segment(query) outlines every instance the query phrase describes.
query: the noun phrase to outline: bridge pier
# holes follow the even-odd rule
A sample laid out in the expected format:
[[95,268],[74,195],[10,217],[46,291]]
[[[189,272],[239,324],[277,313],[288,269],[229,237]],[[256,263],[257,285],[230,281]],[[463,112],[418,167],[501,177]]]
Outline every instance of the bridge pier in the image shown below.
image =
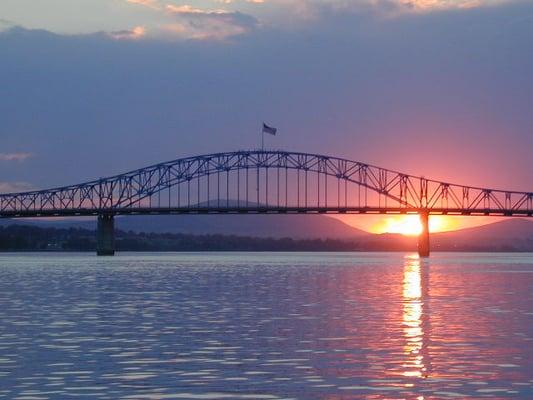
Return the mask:
[[419,214],[422,227],[422,231],[418,238],[418,249],[419,257],[429,257],[430,253],[430,243],[429,220],[429,213],[426,211],[421,211]]
[[99,214],[97,221],[97,256],[110,256],[114,255],[115,251],[115,243],[114,220],[114,216],[111,214]]

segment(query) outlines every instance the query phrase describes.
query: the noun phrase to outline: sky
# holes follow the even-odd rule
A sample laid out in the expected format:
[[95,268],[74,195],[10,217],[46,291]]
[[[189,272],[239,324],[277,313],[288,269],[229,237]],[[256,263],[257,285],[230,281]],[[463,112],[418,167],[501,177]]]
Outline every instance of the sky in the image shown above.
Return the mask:
[[[462,184],[527,191],[533,190],[533,46],[533,1],[475,0],[176,0],[4,0],[0,1],[0,192],[33,189],[75,183],[185,156],[258,147],[262,120],[278,128],[279,135],[267,141],[267,147],[335,155],[413,174]],[[388,222],[370,217],[351,218],[348,223],[371,230]],[[480,218],[462,218],[452,225],[459,227],[486,222]]]

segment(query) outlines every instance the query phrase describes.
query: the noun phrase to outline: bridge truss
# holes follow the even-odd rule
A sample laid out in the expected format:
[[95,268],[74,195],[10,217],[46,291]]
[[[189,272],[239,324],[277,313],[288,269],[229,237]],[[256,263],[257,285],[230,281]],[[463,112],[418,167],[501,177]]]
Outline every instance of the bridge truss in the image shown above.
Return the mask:
[[460,185],[428,179],[345,159],[315,154],[280,151],[237,151],[184,158],[154,165],[118,175],[79,184],[50,189],[0,195],[0,217],[7,218],[63,216],[146,214],[254,213],[392,213],[399,214],[424,212],[429,214],[454,215],[533,216],[533,193],[501,190]]

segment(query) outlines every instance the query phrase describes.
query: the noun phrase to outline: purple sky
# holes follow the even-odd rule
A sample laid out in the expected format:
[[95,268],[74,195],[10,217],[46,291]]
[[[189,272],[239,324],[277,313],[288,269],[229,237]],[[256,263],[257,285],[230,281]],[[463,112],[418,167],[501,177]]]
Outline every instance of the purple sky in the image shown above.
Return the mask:
[[74,183],[188,155],[257,147],[262,120],[278,128],[280,134],[266,143],[269,147],[341,156],[428,177],[460,183],[533,191],[533,4],[528,1],[379,1],[271,1],[195,2],[193,7],[181,2],[97,0],[72,6],[73,1],[56,0],[31,8],[26,0],[7,0],[0,5],[0,116],[0,191]]

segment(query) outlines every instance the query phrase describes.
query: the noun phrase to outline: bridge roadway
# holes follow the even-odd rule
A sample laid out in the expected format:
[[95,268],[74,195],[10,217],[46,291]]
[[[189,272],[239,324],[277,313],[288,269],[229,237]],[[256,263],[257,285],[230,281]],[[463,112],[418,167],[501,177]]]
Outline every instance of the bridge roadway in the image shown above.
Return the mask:
[[420,214],[423,230],[419,238],[419,255],[429,257],[429,216],[434,215],[531,217],[533,213],[533,193],[492,189],[454,184],[406,174],[347,159],[316,154],[270,150],[252,150],[210,154],[183,158],[146,167],[122,174],[74,185],[17,193],[0,194],[0,218],[70,217],[81,216],[97,216],[97,255],[113,255],[115,250],[114,229],[114,215],[196,214]]
[[[78,217],[87,216],[97,216],[101,214],[125,215],[185,215],[232,214],[330,214],[344,214],[355,215],[359,214],[378,215],[394,215],[419,214],[421,210],[416,208],[395,208],[349,207],[345,208],[329,207],[261,207],[242,206],[242,207],[171,207],[110,208],[98,210],[82,208],[62,211],[52,210],[45,210],[37,212],[27,211],[12,212],[3,214],[0,218]],[[466,211],[458,209],[443,209],[438,208],[427,210],[429,215],[468,216],[525,217],[531,217],[533,213],[524,211],[506,213],[496,209],[489,209],[481,211]]]

